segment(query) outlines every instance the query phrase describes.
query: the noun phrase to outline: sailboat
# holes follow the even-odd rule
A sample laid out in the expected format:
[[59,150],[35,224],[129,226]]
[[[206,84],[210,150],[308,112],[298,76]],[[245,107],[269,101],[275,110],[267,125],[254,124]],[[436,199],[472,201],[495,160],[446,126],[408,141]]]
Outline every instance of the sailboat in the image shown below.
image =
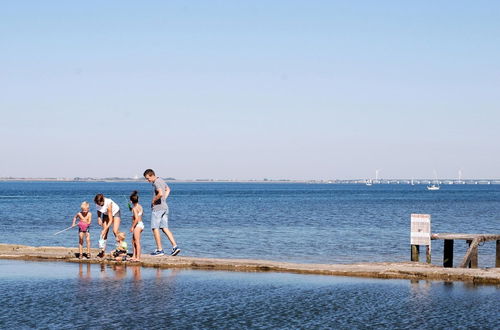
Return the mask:
[[433,184],[427,186],[427,190],[432,191],[436,191],[440,189],[439,182],[437,179],[437,173],[434,169],[434,173],[435,179]]
[[374,182],[375,183],[380,183],[378,177],[379,172],[380,170],[378,169],[376,170],[375,171],[375,178],[374,180],[372,179],[365,180],[365,184],[368,186],[372,186]]
[[439,184],[432,184],[429,186],[427,186],[427,190],[433,191],[437,190],[441,189],[440,188]]

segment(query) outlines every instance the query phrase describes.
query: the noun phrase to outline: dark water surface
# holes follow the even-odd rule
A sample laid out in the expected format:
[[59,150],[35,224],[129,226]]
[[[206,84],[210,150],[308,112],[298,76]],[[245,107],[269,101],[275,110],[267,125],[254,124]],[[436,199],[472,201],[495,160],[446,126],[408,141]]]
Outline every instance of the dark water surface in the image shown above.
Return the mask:
[[[432,232],[500,233],[500,185],[443,185],[440,191],[427,191],[423,185],[354,185],[275,183],[175,183],[170,184],[172,191],[169,202],[171,212],[170,225],[182,249],[182,255],[188,256],[267,259],[285,261],[319,263],[345,263],[367,261],[407,261],[409,256],[410,213],[428,213],[432,215]],[[75,229],[54,237],[54,233],[70,225],[72,216],[79,211],[80,203],[85,200],[91,202],[96,193],[103,193],[116,201],[122,209],[122,230],[127,232],[131,222],[130,213],[126,206],[130,191],[137,189],[145,209],[145,230],[143,236],[144,251],[149,252],[155,248],[149,227],[151,186],[145,182],[119,183],[95,182],[0,182],[0,243],[13,243],[30,245],[77,246],[77,233]],[[494,266],[495,243],[487,243],[479,248],[479,266]],[[433,246],[433,263],[442,264],[442,241],[434,241]],[[455,243],[455,263],[459,262],[468,247],[464,241]],[[94,223],[91,228],[92,244],[97,247],[99,228],[94,216]],[[127,240],[131,247],[131,238],[129,232]],[[91,210],[95,213],[95,206],[91,203]]]
[[148,328],[161,329],[252,328],[282,329],[299,328],[331,328],[342,329],[365,328],[472,328],[493,329],[500,327],[500,302],[497,288],[493,286],[475,286],[471,284],[398,280],[376,280],[326,276],[267,273],[239,273],[184,270],[164,270],[131,266],[104,266],[92,264],[8,261],[0,259],[0,329],[16,328],[93,329],[107,328],[142,329]]

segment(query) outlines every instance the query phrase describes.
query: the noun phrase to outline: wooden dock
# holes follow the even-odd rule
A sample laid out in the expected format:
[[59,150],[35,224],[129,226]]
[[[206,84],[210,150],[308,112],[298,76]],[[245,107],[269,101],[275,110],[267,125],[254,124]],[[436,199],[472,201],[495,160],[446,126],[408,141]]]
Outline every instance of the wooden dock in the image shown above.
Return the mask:
[[440,239],[444,240],[444,244],[443,267],[453,267],[454,244],[454,240],[466,240],[469,245],[469,247],[459,266],[461,268],[478,268],[478,248],[481,243],[492,241],[496,241],[496,258],[495,267],[500,267],[500,234],[472,234],[450,233],[437,233],[431,235],[431,240],[436,240]]
[[411,255],[410,260],[413,262],[419,262],[420,246],[422,245],[426,247],[426,263],[431,264],[432,240],[444,239],[444,246],[443,267],[449,268],[453,268],[454,240],[465,240],[470,245],[458,268],[478,268],[478,247],[488,241],[496,241],[496,256],[495,267],[500,268],[500,234],[487,234],[483,233],[479,234],[447,233],[439,233],[431,234],[431,214],[419,214],[413,213],[410,217],[410,243]]
[[[154,257],[144,254],[140,263],[122,262],[125,264],[146,267],[212,270],[250,272],[282,272],[302,274],[345,276],[391,279],[455,281],[500,285],[500,268],[489,268],[485,269],[475,268],[448,268],[417,262],[334,264],[311,264],[295,263],[261,260],[238,259],[202,258],[180,256],[172,257],[168,256],[160,257]],[[53,247],[36,247],[6,244],[0,244],[0,259],[7,259],[37,261],[58,261],[82,263],[95,263],[114,264],[119,262],[109,260],[94,259],[82,260],[75,258],[78,248]],[[99,252],[93,248],[92,252],[95,256]]]

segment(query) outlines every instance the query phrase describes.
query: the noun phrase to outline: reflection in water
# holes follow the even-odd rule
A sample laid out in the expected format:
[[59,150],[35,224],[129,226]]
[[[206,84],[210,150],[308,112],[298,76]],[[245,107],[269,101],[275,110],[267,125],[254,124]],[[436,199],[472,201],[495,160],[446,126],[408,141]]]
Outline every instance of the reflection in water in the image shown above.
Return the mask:
[[[138,265],[131,265],[120,263],[115,264],[99,264],[99,272],[95,274],[98,279],[103,280],[121,281],[129,278],[136,282],[142,282],[142,267]],[[170,269],[154,268],[154,277],[157,284],[168,285],[173,282],[174,279],[181,270],[175,269]],[[80,263],[78,267],[78,277],[87,281],[92,279],[92,267],[97,267],[97,265],[88,263]]]
[[117,280],[123,280],[125,277],[126,279],[127,272],[127,268],[125,265],[121,264],[115,264],[111,266],[111,267],[114,272],[114,279]]
[[377,280],[294,274],[213,272],[197,270],[147,268],[129,264],[113,265],[36,263],[36,272],[30,272],[34,264],[0,260],[0,305],[5,312],[0,314],[0,329],[35,328],[64,328],[99,329],[116,328],[139,329],[273,328],[323,328],[332,327],[344,329],[361,328],[497,328],[500,323],[498,291],[494,286],[469,286],[462,283],[449,284],[437,281]]
[[426,321],[424,316],[426,310],[430,304],[430,302],[432,299],[431,295],[432,283],[429,281],[411,280],[409,287],[409,298],[407,306],[407,309],[410,314],[414,316],[415,320],[420,324],[425,324]]
[[170,269],[166,270],[161,268],[156,268],[156,282],[159,284],[165,285],[169,285],[174,283],[174,279],[179,272],[181,270],[175,269]]
[[105,264],[100,264],[100,274],[99,272],[100,276],[99,275],[100,279],[106,279],[106,268],[107,268]]
[[424,300],[428,298],[431,292],[432,281],[418,280],[411,280],[410,283],[410,291],[412,299],[419,300]]
[[142,278],[141,275],[141,271],[142,267],[140,266],[133,266],[129,267],[131,270],[134,282],[140,282]]
[[[79,274],[78,274],[80,279],[83,280],[89,281],[91,278],[91,264],[89,263],[85,265],[82,263],[80,263],[79,266]],[[84,268],[86,269],[85,274],[84,272]]]

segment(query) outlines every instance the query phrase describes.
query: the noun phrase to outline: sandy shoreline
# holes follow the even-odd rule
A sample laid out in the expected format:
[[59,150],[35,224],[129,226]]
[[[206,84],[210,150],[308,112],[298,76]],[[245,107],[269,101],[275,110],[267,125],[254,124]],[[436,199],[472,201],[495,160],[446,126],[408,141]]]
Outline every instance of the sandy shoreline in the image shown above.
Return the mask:
[[[141,263],[132,263],[144,267],[197,269],[248,272],[285,272],[289,273],[360,277],[393,279],[432,280],[471,282],[481,284],[489,284],[500,285],[500,268],[481,268],[477,269],[447,268],[415,262],[335,264],[305,264],[263,260],[239,259],[203,258],[179,256],[173,257],[168,256],[154,257],[147,255],[143,255]],[[109,260],[103,260],[95,258],[80,260],[76,258],[77,248],[55,247],[38,247],[10,244],[0,244],[0,259],[8,259],[32,261],[55,261],[93,263],[105,263],[112,264],[118,262]],[[97,255],[97,249],[92,249],[93,256]]]

